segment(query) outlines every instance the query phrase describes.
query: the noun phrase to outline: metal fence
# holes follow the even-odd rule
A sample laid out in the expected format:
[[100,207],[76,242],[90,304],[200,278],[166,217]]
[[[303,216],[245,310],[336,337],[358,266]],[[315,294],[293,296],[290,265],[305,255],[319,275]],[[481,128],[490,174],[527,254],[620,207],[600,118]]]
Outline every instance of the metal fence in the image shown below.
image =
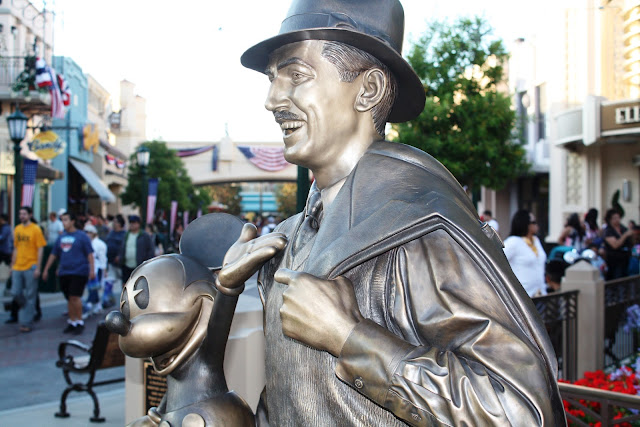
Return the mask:
[[634,304],[640,304],[640,275],[623,278],[611,281],[605,283],[605,324],[604,328],[605,338],[604,350],[605,352],[605,368],[607,368],[620,365],[621,361],[635,354],[639,345],[637,335],[633,329],[625,332],[624,327],[627,318],[626,309]]
[[573,381],[577,379],[577,298],[579,291],[573,291],[569,292],[563,292],[553,293],[546,296],[533,298],[533,301],[540,315],[548,333],[558,361],[559,378]]

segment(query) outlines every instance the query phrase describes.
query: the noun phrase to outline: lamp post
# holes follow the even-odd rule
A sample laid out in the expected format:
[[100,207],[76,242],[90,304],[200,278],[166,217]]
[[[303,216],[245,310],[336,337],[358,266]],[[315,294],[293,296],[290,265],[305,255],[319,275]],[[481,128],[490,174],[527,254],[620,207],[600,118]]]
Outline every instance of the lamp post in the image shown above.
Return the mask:
[[137,158],[137,162],[141,169],[142,177],[142,187],[141,191],[142,197],[141,214],[141,220],[143,232],[146,226],[147,208],[147,193],[148,189],[147,176],[147,168],[149,164],[150,158],[150,152],[148,148],[141,144],[136,153]]
[[20,204],[21,178],[21,167],[20,144],[25,137],[28,119],[20,110],[16,108],[16,111],[6,118],[8,126],[10,138],[14,144],[14,160],[15,164],[14,187],[14,225],[18,223]]

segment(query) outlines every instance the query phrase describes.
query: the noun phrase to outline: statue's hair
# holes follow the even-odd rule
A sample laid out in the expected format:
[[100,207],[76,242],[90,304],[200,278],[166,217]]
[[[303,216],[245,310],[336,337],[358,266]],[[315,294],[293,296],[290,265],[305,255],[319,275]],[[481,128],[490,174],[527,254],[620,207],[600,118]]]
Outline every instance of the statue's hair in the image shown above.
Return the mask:
[[397,84],[394,76],[387,67],[376,58],[370,54],[352,46],[344,43],[332,41],[325,41],[323,47],[322,56],[330,62],[337,68],[341,81],[347,82],[351,82],[363,72],[373,68],[379,68],[383,73],[387,82],[381,102],[371,109],[375,128],[380,135],[384,135],[385,126],[396,98],[397,92]]

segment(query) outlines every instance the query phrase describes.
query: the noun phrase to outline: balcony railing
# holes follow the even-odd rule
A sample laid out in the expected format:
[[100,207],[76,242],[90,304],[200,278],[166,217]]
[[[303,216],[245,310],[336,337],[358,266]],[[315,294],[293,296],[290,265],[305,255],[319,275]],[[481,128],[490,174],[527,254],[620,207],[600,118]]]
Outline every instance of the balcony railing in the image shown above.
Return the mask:
[[18,77],[25,69],[25,61],[26,57],[22,56],[0,56],[0,92],[9,92],[12,86]]

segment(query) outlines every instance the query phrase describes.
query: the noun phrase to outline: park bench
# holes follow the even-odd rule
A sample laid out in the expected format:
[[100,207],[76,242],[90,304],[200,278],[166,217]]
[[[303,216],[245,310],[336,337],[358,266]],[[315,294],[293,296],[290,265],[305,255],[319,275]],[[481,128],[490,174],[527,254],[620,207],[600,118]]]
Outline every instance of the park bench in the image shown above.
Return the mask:
[[[102,369],[124,365],[124,355],[119,347],[117,334],[111,333],[103,322],[100,322],[97,327],[95,336],[91,347],[76,340],[70,340],[60,343],[58,350],[59,356],[56,366],[63,370],[63,375],[68,385],[61,395],[60,411],[55,414],[56,417],[65,418],[69,417],[66,406],[66,399],[71,391],[85,391],[92,397],[94,405],[94,413],[90,420],[92,422],[104,422],[105,418],[100,416],[100,408],[98,399],[93,389],[95,387],[124,381],[125,377],[99,381],[95,381],[96,372]],[[80,374],[89,375],[86,382],[72,381],[71,374]]]

